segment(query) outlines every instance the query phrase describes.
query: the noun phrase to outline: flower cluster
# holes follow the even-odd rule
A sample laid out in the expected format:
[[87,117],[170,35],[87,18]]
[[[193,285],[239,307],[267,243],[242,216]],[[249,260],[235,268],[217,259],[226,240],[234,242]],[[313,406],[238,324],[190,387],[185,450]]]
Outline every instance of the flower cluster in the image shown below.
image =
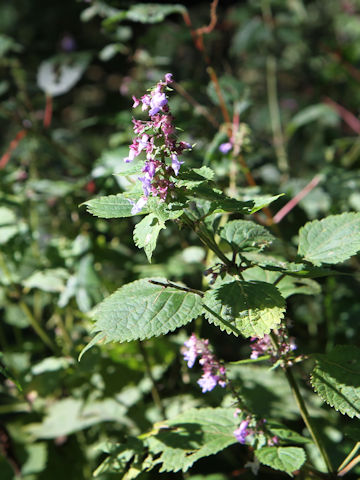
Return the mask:
[[[239,443],[244,444],[246,443],[247,437],[251,436],[256,437],[256,436],[265,435],[267,438],[267,445],[270,446],[277,445],[279,441],[278,437],[272,435],[265,427],[266,423],[265,419],[256,420],[255,418],[250,415],[247,415],[246,418],[241,421],[239,427],[233,431],[233,434]],[[242,411],[238,408],[235,412],[235,418]]]
[[193,333],[189,339],[184,343],[184,347],[182,351],[185,360],[189,368],[192,368],[197,358],[199,357],[199,362],[203,370],[203,375],[198,381],[203,393],[213,390],[217,384],[222,387],[226,387],[226,373],[225,368],[216,358],[214,354],[209,351],[209,341],[206,339],[200,339]]
[[273,331],[277,335],[279,350],[277,351],[273,344],[269,335],[265,334],[263,338],[251,337],[251,345],[250,345],[252,352],[249,358],[256,359],[260,356],[265,355],[270,355],[272,362],[276,362],[279,357],[286,357],[290,352],[294,351],[297,347],[294,341],[294,337],[289,337],[285,329],[281,328]]
[[[179,158],[185,149],[191,149],[191,145],[185,142],[177,141],[175,134],[174,118],[171,114],[165,90],[170,90],[168,85],[173,82],[172,74],[167,73],[163,81],[159,81],[149,94],[145,94],[139,99],[133,96],[133,109],[141,104],[142,111],[148,111],[150,119],[145,121],[133,119],[133,129],[136,135],[129,149],[129,154],[123,161],[131,162],[144,151],[146,158],[144,167],[142,171],[143,175],[138,177],[142,184],[144,195],[133,205],[132,214],[139,213],[148,201],[149,196],[155,196],[165,201],[169,191],[175,186],[170,177],[179,173],[180,167],[183,162]],[[166,163],[166,159],[170,159],[171,165]]]

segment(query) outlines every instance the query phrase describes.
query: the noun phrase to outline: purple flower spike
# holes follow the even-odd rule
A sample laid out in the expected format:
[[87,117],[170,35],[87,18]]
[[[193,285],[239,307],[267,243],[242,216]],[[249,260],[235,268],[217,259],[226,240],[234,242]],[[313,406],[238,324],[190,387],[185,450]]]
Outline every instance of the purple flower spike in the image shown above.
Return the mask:
[[233,433],[239,443],[244,444],[245,444],[246,438],[249,434],[250,433],[247,429],[249,422],[250,421],[244,420],[240,423],[240,425]]
[[171,156],[172,162],[172,169],[173,169],[176,176],[178,175],[180,168],[180,166],[185,162],[178,160],[178,156],[176,154],[172,154]]
[[231,142],[225,142],[227,143],[222,143],[219,147],[220,152],[224,154],[227,154],[233,147]]

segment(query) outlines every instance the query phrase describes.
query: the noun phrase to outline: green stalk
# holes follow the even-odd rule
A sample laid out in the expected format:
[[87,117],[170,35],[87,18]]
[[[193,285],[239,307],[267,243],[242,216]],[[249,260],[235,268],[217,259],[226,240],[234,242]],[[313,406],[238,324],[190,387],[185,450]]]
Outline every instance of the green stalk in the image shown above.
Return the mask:
[[20,300],[19,305],[20,307],[27,317],[31,326],[38,335],[43,342],[55,353],[57,352],[57,348],[56,347],[50,338],[37,320],[36,320],[31,311],[27,305],[24,301]]
[[139,339],[138,343],[141,354],[144,360],[145,369],[148,376],[152,384],[151,392],[153,400],[155,404],[159,409],[164,420],[166,419],[166,414],[165,409],[160,396],[158,388],[152,373],[148,356],[147,352],[142,342]]
[[[306,406],[305,402],[297,384],[297,382],[290,368],[288,367],[282,367],[289,385],[295,399],[302,418],[305,424],[309,431],[311,436],[321,455],[323,459],[326,466],[327,470],[330,474],[333,474],[334,470],[325,448],[319,435],[313,423]],[[276,335],[271,331],[270,336],[271,340],[277,351],[279,351],[279,348]]]

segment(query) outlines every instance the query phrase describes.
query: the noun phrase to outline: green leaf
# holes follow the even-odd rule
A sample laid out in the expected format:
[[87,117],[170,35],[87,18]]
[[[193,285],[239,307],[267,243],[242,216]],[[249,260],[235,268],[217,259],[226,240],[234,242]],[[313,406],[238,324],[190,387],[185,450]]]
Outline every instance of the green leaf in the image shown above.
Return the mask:
[[149,447],[151,454],[161,455],[156,462],[161,464],[160,472],[175,472],[181,470],[185,472],[198,460],[216,453],[237,442],[233,432],[238,427],[238,421],[234,416],[234,409],[230,408],[203,408],[199,409],[192,409],[168,421],[164,424],[161,424],[161,428],[155,436],[149,438]]
[[271,244],[274,239],[273,235],[263,227],[251,221],[241,220],[234,220],[227,223],[220,232],[220,237],[227,241],[230,244],[234,251],[239,252],[245,251],[260,250]]
[[93,331],[103,333],[106,337],[106,343],[113,341],[120,342],[149,338],[165,334],[187,324],[201,313],[202,305],[202,300],[200,296],[191,292],[182,291],[172,287],[165,288],[158,285],[151,284],[148,279],[142,279],[123,286],[93,309],[92,316],[96,321]]
[[[83,203],[82,205],[86,205],[87,211],[95,216],[102,218],[115,218],[130,217],[134,215],[131,212],[133,206],[131,201],[136,202],[142,195],[141,193],[137,194],[132,194],[122,194],[112,195],[95,198]],[[144,214],[149,213],[148,205],[145,205],[139,214]]]
[[90,60],[90,55],[85,53],[74,53],[70,54],[62,54],[42,62],[40,65],[37,76],[37,82],[39,87],[46,93],[52,96],[57,96],[68,92],[79,80],[87,67]]
[[147,256],[149,262],[151,262],[152,253],[156,247],[156,243],[160,230],[165,228],[165,224],[161,222],[156,218],[154,214],[149,214],[142,219],[135,227],[133,237],[134,235],[134,241],[137,247],[143,248]]
[[254,205],[252,208],[250,213],[252,214],[266,207],[279,198],[285,194],[279,194],[274,196],[266,195],[260,195],[252,197],[245,196],[244,200],[248,200],[248,199],[252,200]]
[[0,245],[8,242],[11,238],[17,234],[19,230],[18,227],[18,221],[14,212],[6,207],[0,207]]
[[306,459],[305,451],[301,448],[297,447],[274,447],[264,447],[259,450],[255,451],[255,455],[261,463],[270,467],[276,470],[284,471],[292,477],[292,472],[301,468]]
[[317,121],[321,121],[325,125],[332,126],[336,126],[339,120],[339,115],[331,106],[321,103],[306,107],[295,115],[291,120],[287,128],[289,136],[291,135],[299,128],[311,122]]
[[341,413],[350,416],[351,418],[355,416],[360,418],[360,388],[359,384],[360,366],[360,349],[354,346],[338,346],[331,352],[327,354],[320,354],[316,355],[316,364],[312,372],[311,379],[311,383],[314,389],[324,401]]
[[319,267],[322,263],[331,264],[335,264],[343,261],[349,258],[360,250],[360,213],[345,213],[343,214],[330,216],[320,221],[315,220],[306,224],[300,229],[299,236],[299,241],[298,254],[304,257],[304,259]]
[[138,3],[130,8],[126,14],[126,19],[131,20],[135,22],[146,23],[158,23],[163,21],[165,17],[171,14],[178,13],[182,14],[186,12],[186,8],[179,4],[162,4],[164,5],[152,3],[144,4]]
[[37,288],[44,291],[49,292],[61,292],[65,289],[65,285],[66,281],[69,277],[68,273],[65,269],[59,268],[54,269],[50,269],[36,272],[29,277],[23,281],[23,286],[27,288]]
[[223,283],[218,287],[206,292],[204,298],[204,313],[209,322],[217,325],[228,333],[241,334],[246,337],[256,336],[257,337],[262,337],[278,326],[284,316],[285,308],[285,301],[275,286],[264,282],[247,282],[233,281],[229,283]]

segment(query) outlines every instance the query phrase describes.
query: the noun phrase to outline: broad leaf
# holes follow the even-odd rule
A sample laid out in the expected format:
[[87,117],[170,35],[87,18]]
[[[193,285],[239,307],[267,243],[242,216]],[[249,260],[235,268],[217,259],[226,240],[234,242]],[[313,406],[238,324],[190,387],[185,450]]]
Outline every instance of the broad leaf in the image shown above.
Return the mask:
[[150,263],[151,261],[152,253],[156,247],[156,243],[160,230],[165,228],[165,224],[160,222],[155,216],[154,214],[149,214],[142,219],[135,227],[133,237],[134,235],[134,241],[137,247],[144,248],[144,250]]
[[161,454],[156,463],[161,464],[160,472],[180,471],[178,470],[187,471],[197,460],[214,454],[237,442],[233,433],[238,425],[238,421],[234,416],[234,409],[228,408],[203,408],[199,409],[192,409],[165,423],[155,436],[149,438],[149,449],[152,454]]
[[38,271],[33,274],[25,280],[23,282],[23,286],[29,288],[37,288],[44,291],[49,292],[62,292],[65,288],[65,284],[69,277],[67,270],[60,268],[50,269],[42,271]]
[[123,286],[93,309],[92,315],[96,322],[93,331],[102,333],[105,338],[106,343],[111,341],[120,342],[149,338],[165,334],[187,324],[201,313],[202,305],[202,300],[200,296],[191,292],[182,291],[172,287],[165,288],[158,285],[151,284],[148,279],[142,279]]
[[[95,216],[102,218],[120,218],[133,216],[132,212],[133,205],[131,202],[136,202],[141,197],[141,193],[137,195],[133,194],[122,194],[112,195],[95,198],[83,203],[82,205],[86,205],[87,211]],[[147,205],[145,205],[139,214],[145,214],[149,212]]]
[[126,19],[131,20],[135,22],[146,23],[158,23],[163,21],[166,16],[176,13],[180,13],[181,14],[186,12],[186,8],[182,5],[178,4],[167,4],[147,3],[149,4],[142,3],[138,3],[130,7],[126,14]]
[[260,250],[271,244],[274,239],[273,235],[263,227],[251,221],[241,220],[234,220],[227,223],[220,232],[220,237],[227,241],[236,252]]
[[354,346],[337,346],[333,351],[327,354],[322,354],[316,355],[316,363],[311,376],[311,382],[314,389],[326,403],[342,413],[352,417],[356,416],[360,419],[360,387],[359,383],[360,367],[360,349]]
[[299,236],[299,241],[298,254],[304,257],[304,259],[319,267],[322,264],[335,264],[343,261],[349,258],[360,250],[360,213],[345,213],[343,214],[330,216],[320,221],[316,220],[308,223],[300,229]]
[[262,337],[278,326],[284,316],[285,308],[285,301],[275,286],[264,282],[247,282],[233,281],[229,283],[223,283],[218,287],[211,290],[207,291],[204,297],[204,313],[209,322],[217,325],[228,333],[233,333],[237,335],[240,333],[246,337]]
[[287,473],[292,477],[292,472],[301,468],[306,459],[305,451],[301,448],[297,447],[264,447],[259,450],[255,451],[255,455],[262,464],[269,466],[273,469],[283,471]]
[[87,66],[90,60],[90,56],[85,53],[78,53],[76,54],[67,55],[63,54],[42,62],[38,70],[37,81],[39,87],[46,93],[52,96],[55,96],[63,94],[67,92],[79,81]]
[[19,232],[18,221],[14,212],[6,207],[0,207],[0,245],[6,243],[14,236]]

